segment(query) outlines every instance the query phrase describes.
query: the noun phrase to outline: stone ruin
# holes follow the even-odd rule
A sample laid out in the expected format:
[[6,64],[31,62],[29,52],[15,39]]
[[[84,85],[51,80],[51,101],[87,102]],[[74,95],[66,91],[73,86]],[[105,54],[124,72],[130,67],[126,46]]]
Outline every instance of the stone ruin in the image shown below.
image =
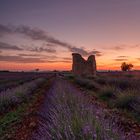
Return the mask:
[[72,72],[77,75],[96,75],[96,62],[95,57],[94,55],[90,55],[86,61],[84,58],[83,59],[81,55],[77,53],[73,53],[72,55],[73,57]]

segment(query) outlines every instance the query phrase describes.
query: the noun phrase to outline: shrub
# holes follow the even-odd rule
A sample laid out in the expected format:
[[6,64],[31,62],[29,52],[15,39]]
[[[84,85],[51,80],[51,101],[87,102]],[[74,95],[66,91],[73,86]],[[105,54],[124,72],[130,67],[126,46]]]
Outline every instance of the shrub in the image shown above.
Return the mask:
[[96,78],[95,76],[91,75],[87,75],[84,77],[90,80],[92,80]]
[[111,86],[105,86],[99,91],[98,96],[99,98],[103,100],[109,100],[111,98],[115,97],[116,89],[115,87]]
[[71,79],[71,80],[75,78],[75,76],[73,75],[68,75],[68,78]]
[[131,104],[131,108],[133,108],[133,109],[136,113],[140,114],[140,97],[137,97],[136,101]]
[[126,91],[119,93],[116,100],[114,104],[114,108],[115,107],[123,109],[132,109],[131,104],[135,103],[137,98],[137,94],[136,96],[135,91]]
[[139,87],[140,83],[140,79],[132,79],[128,78],[124,77],[126,78],[106,78],[106,83],[110,85],[114,86],[123,90],[130,89],[130,88],[133,89],[137,89],[135,88],[140,89],[140,85]]
[[75,75],[71,73],[60,73],[60,75],[65,77],[69,79],[74,79]]
[[96,78],[95,81],[100,84],[102,85],[106,84],[106,79],[102,78]]
[[97,84],[93,81],[87,81],[86,89],[87,88],[88,89],[92,89],[97,90]]
[[133,78],[135,76],[131,74],[126,74],[125,76],[129,78]]
[[77,77],[76,79],[75,77],[75,82],[82,87],[89,89],[93,89],[97,90],[98,88],[98,84],[97,84],[92,80],[86,79],[81,77]]
[[120,78],[119,79],[115,78],[108,78],[107,81],[108,84],[114,86],[123,90],[127,89],[131,87],[132,87],[132,83],[134,85],[131,80],[130,82],[128,79],[124,79]]

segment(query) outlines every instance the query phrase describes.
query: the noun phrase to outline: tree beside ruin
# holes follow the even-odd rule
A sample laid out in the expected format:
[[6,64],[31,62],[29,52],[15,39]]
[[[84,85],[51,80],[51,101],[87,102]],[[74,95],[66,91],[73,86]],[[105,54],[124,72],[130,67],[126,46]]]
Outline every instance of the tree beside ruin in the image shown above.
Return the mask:
[[127,64],[126,62],[123,62],[121,66],[121,70],[124,71],[130,71],[133,67],[134,66],[130,63],[131,64]]

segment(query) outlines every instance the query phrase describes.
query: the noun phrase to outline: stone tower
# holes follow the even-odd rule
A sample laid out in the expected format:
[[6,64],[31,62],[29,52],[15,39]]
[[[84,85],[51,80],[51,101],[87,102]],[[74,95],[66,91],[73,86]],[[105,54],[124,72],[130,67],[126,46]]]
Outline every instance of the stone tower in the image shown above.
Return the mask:
[[95,57],[94,55],[90,55],[87,60],[87,61],[81,57],[81,55],[77,53],[74,53],[72,54],[73,58],[72,70],[74,74],[79,75],[96,75],[96,62]]

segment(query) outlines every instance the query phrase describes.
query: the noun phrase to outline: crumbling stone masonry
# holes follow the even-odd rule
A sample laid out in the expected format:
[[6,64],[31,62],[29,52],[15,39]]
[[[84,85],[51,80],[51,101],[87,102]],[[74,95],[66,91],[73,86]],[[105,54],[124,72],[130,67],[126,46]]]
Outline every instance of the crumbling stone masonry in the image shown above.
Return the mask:
[[73,58],[72,70],[74,74],[79,75],[96,75],[96,62],[95,57],[94,55],[90,55],[87,60],[87,62],[84,58],[83,59],[81,55],[77,53],[74,53],[72,54]]

